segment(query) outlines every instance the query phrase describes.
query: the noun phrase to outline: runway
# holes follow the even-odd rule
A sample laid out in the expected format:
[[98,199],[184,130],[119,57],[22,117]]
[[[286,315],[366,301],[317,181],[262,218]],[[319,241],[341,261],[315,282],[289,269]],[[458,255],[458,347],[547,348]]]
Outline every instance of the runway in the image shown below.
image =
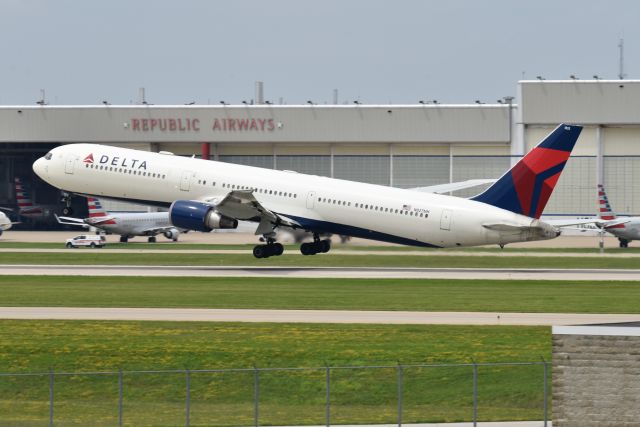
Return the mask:
[[640,270],[636,269],[517,269],[495,268],[385,268],[357,267],[266,267],[244,266],[227,267],[209,266],[153,266],[107,265],[0,265],[0,275],[52,275],[75,276],[93,276],[202,277],[264,277],[309,278],[338,278],[441,279],[480,279],[503,280],[591,280],[614,281],[640,281]]
[[190,309],[168,308],[84,308],[56,307],[0,307],[0,319],[75,320],[159,321],[241,322],[280,323],[319,323],[364,324],[427,325],[501,325],[538,326],[567,325],[640,321],[640,314],[573,314],[551,313],[507,313],[485,312],[426,312],[380,311],[314,310],[267,310],[245,309]]

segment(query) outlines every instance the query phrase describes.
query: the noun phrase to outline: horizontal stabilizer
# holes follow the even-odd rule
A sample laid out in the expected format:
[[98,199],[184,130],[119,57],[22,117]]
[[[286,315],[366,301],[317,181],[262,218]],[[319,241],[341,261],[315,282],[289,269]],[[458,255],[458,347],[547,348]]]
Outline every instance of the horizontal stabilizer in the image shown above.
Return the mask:
[[55,213],[54,215],[58,223],[65,225],[69,225],[80,226],[85,228],[89,228],[89,226],[85,223],[83,219],[70,217],[58,217]]
[[456,182],[423,187],[410,188],[411,190],[421,192],[441,194],[464,189],[475,187],[481,185],[493,183],[497,181],[497,179],[472,179],[468,180]]

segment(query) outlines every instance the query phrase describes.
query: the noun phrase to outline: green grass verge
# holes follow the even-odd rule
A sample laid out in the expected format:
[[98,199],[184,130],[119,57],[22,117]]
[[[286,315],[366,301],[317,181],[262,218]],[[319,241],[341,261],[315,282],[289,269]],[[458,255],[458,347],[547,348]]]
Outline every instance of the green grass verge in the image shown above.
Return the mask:
[[[13,372],[64,371],[225,368],[358,365],[410,363],[467,363],[474,359],[482,362],[548,360],[550,356],[550,329],[542,327],[476,327],[452,326],[241,324],[142,322],[0,321],[0,370]],[[472,413],[472,371],[470,367],[408,368],[404,370],[404,422],[449,421],[470,420]],[[371,370],[334,370],[331,376],[332,421],[338,423],[393,423],[396,418],[397,370],[392,368]],[[325,372],[315,371],[262,373],[260,377],[260,425],[287,424],[324,424]],[[479,368],[479,415],[482,420],[542,419],[542,366]],[[253,423],[253,372],[216,374],[193,374],[191,378],[192,425],[248,425]],[[129,374],[124,376],[124,425],[184,425],[185,376],[181,374]],[[55,420],[62,425],[117,425],[117,376],[72,376],[55,378]],[[46,422],[48,414],[48,377],[0,377],[0,425],[34,425]]]
[[78,249],[80,250],[57,253],[22,253],[6,252],[0,253],[0,264],[23,264],[46,265],[59,264],[82,265],[179,265],[202,266],[235,266],[336,267],[416,267],[487,268],[606,268],[635,269],[639,266],[637,258],[589,258],[553,256],[541,257],[516,256],[512,257],[488,256],[436,256],[432,257],[416,255],[394,256],[375,255],[361,256],[337,255],[325,254],[313,256],[306,256],[291,254],[265,259],[255,259],[248,250],[246,254],[186,254],[164,253],[112,253],[98,249]]
[[410,279],[308,279],[286,278],[126,277],[3,276],[0,285],[0,306],[142,307],[233,308],[284,309],[394,310],[426,311],[566,312],[577,313],[640,313],[640,282],[565,281],[502,281],[480,280]]

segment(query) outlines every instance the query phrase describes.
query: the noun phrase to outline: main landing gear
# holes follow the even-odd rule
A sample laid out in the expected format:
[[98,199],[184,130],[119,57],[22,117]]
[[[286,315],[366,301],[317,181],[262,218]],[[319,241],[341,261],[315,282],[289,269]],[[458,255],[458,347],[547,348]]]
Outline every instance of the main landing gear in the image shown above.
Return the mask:
[[300,252],[304,255],[314,255],[318,253],[326,253],[330,251],[331,247],[331,239],[320,240],[318,235],[314,233],[314,242],[304,243],[300,247]]
[[622,248],[627,248],[629,243],[629,240],[621,238],[619,238],[619,247]]
[[257,258],[267,258],[271,256],[279,256],[283,254],[284,248],[282,244],[276,242],[273,238],[264,236],[267,244],[255,246],[253,250],[253,255]]

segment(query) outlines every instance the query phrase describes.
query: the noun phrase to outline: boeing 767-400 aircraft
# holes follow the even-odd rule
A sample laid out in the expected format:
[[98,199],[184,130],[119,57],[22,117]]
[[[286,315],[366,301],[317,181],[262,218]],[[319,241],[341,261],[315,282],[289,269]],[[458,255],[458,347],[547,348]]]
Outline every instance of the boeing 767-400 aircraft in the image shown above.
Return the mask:
[[581,126],[561,124],[495,183],[482,193],[470,199],[261,168],[107,146],[91,144],[73,144],[57,147],[35,162],[33,168],[36,174],[51,185],[71,193],[168,207],[172,224],[177,228],[204,231],[220,228],[235,228],[239,219],[258,223],[254,234],[264,236],[266,243],[255,247],[253,253],[258,259],[282,254],[283,246],[274,240],[276,227],[288,227],[313,233],[314,241],[300,245],[302,254],[309,255],[330,251],[330,241],[319,239],[323,232],[417,246],[445,248],[542,240],[556,237],[560,233],[555,227],[539,219],[581,132]]

